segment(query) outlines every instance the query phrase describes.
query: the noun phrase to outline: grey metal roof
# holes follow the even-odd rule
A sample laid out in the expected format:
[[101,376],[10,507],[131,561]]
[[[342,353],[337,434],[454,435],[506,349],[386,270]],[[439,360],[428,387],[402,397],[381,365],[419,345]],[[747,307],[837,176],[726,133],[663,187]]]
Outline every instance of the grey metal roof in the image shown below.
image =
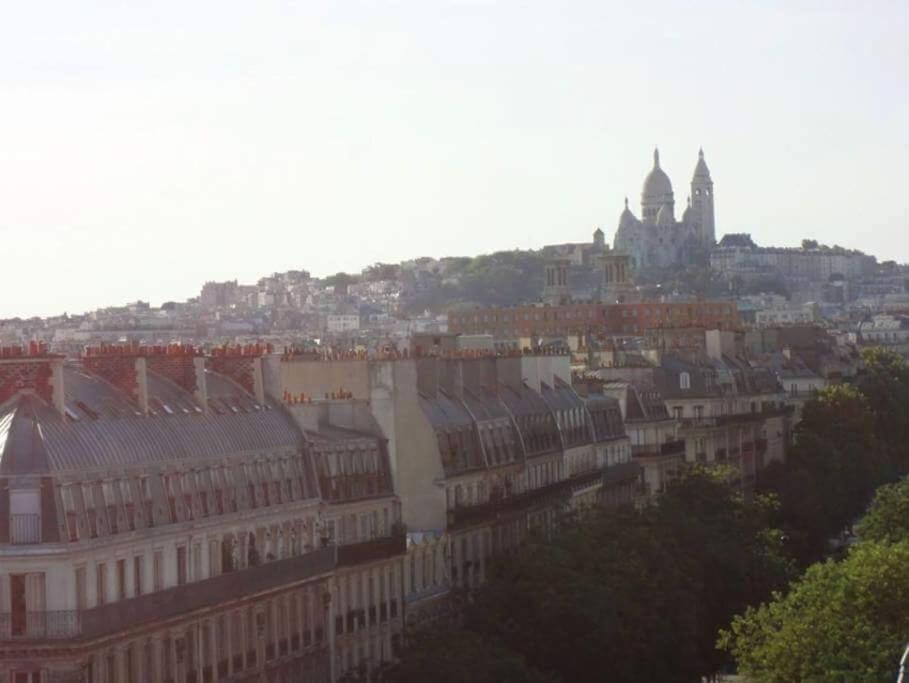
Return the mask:
[[256,405],[254,400],[237,388],[231,393],[215,381],[216,397],[224,402],[221,410],[205,412],[198,409],[191,395],[168,381],[149,375],[150,404],[159,406],[152,415],[142,416],[130,398],[103,380],[85,373],[77,365],[64,368],[66,419],[35,395],[21,395],[0,414],[0,474],[79,470],[177,461],[189,458],[213,458],[279,449],[301,450],[306,440],[291,417],[278,408]]

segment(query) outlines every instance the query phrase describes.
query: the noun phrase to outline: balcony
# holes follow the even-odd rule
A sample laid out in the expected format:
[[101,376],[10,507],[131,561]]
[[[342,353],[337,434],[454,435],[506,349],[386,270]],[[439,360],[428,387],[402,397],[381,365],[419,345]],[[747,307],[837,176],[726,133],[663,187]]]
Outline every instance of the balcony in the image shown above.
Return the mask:
[[337,546],[337,558],[338,566],[351,566],[390,558],[406,553],[406,535],[400,534],[394,536],[378,538],[362,542]]
[[445,595],[450,592],[450,584],[447,579],[438,584],[426,587],[419,591],[410,593],[404,598],[404,602],[409,605],[433,598]]
[[173,619],[188,618],[195,612],[218,608],[224,601],[272,592],[327,574],[336,567],[336,547],[327,547],[296,557],[266,563],[253,567],[81,611],[28,613],[24,615],[0,613],[0,640],[31,639],[40,640],[70,638],[88,640],[125,632],[137,627],[159,624]]
[[792,406],[765,406],[760,411],[750,412],[745,412],[714,416],[690,417],[681,419],[681,427],[688,429],[701,429],[718,428],[732,425],[753,423],[776,417],[792,416],[793,412]]
[[633,461],[599,469],[594,469],[554,483],[549,485],[492,500],[478,505],[460,506],[448,511],[449,527],[457,528],[466,526],[546,505],[560,498],[567,498],[572,492],[599,481],[604,485],[613,485],[638,478],[640,473],[640,465]]
[[660,444],[656,444],[638,445],[632,446],[632,455],[635,457],[659,457],[684,456],[685,452],[685,440],[674,440]]
[[10,514],[10,544],[41,544],[41,514]]
[[0,613],[0,641],[17,640],[41,640],[70,638],[79,634],[81,629],[80,613],[74,609],[65,611],[49,611],[16,613],[4,612]]
[[128,629],[142,624],[157,623],[186,615],[198,610],[215,608],[228,597],[233,599],[279,590],[284,587],[331,572],[337,564],[334,547],[326,547],[296,557],[264,563],[257,566],[190,583],[126,600],[119,601],[84,611],[82,620],[82,637],[96,637]]

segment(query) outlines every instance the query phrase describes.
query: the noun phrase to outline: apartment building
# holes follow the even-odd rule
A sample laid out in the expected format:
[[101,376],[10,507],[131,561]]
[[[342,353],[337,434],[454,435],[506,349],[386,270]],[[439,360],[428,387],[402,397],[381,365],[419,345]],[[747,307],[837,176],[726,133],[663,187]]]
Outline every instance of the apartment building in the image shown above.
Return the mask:
[[754,366],[742,357],[740,336],[718,331],[708,331],[705,353],[687,353],[677,352],[662,354],[647,367],[622,365],[600,368],[595,372],[601,379],[627,381],[647,391],[654,391],[659,395],[670,417],[678,423],[678,438],[684,441],[684,459],[686,463],[727,464],[743,486],[751,486],[758,471],[771,462],[784,460],[791,431],[791,408],[787,407],[784,389],[770,369]]
[[415,358],[276,354],[262,346],[224,347],[206,356],[190,346],[111,346],[87,350],[78,360],[67,360],[36,345],[0,349],[0,682],[70,682],[335,681],[353,670],[367,670],[393,657],[405,625],[415,626],[444,614],[446,594],[454,586],[470,588],[484,582],[490,558],[534,532],[551,533],[556,508],[633,503],[640,491],[640,476],[615,398],[583,399],[569,385],[568,356],[521,354]]

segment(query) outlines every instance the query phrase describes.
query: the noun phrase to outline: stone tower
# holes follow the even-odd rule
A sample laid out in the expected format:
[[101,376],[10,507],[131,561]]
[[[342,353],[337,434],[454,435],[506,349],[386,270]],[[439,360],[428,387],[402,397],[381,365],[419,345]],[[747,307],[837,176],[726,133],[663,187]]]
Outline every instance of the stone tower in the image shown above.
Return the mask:
[[593,234],[593,242],[594,248],[600,251],[605,250],[605,234],[601,228],[597,227]]
[[544,285],[542,299],[544,304],[553,305],[562,305],[570,302],[570,292],[568,284],[568,270],[570,263],[569,259],[557,258],[546,260],[544,267]]
[[632,298],[634,291],[633,269],[630,256],[620,252],[610,251],[599,256],[599,261],[601,274],[600,297],[604,303],[626,303]]
[[699,234],[704,244],[711,246],[715,244],[714,200],[713,185],[709,170],[705,162],[702,148],[698,154],[698,159],[691,184],[691,213]]

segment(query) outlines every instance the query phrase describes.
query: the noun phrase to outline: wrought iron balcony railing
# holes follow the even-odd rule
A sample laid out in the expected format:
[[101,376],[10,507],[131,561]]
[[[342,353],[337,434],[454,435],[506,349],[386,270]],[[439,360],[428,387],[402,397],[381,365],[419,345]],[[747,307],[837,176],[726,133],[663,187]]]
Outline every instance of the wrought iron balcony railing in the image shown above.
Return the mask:
[[66,610],[63,611],[4,612],[0,612],[0,640],[32,639],[37,640],[69,638],[79,635],[81,628],[81,620],[79,610]]

